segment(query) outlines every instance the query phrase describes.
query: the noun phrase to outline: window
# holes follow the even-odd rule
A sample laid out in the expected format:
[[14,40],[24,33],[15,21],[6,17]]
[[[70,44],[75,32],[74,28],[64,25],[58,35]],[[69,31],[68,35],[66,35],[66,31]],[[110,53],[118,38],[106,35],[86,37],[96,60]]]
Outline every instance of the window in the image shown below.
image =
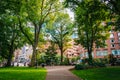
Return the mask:
[[111,47],[114,48],[115,46],[115,44],[111,44]]
[[110,41],[111,43],[114,42],[114,39],[111,39]]
[[115,55],[120,55],[120,50],[112,50],[112,54]]
[[108,55],[108,52],[106,51],[97,51],[96,55],[99,56],[104,56]]
[[110,38],[114,38],[114,34],[110,34]]

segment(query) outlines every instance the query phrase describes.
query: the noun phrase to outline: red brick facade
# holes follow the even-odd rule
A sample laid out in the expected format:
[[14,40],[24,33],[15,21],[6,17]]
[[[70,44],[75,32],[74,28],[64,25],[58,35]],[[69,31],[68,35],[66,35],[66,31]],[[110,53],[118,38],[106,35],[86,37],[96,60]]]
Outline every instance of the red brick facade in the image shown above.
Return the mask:
[[[95,48],[94,46],[93,50],[94,49],[92,54],[94,58],[103,58],[108,55],[111,54],[115,55],[116,56],[120,57],[120,32],[118,32],[110,31],[110,37],[105,41],[106,43],[108,45],[103,48]],[[85,49],[80,46],[79,47],[77,46],[72,46],[74,47],[66,52],[68,52],[68,56],[71,57],[76,56],[78,53],[78,57],[79,56],[83,58],[87,57],[87,53],[86,50],[83,50]]]
[[102,57],[106,56],[110,54],[114,54],[112,55],[118,56],[116,55],[120,56],[120,38],[119,40],[120,36],[120,33],[119,32],[115,32],[111,31],[110,34],[110,38],[109,39],[105,41],[107,45],[105,48],[95,48],[93,52],[94,52],[94,58],[104,58]]

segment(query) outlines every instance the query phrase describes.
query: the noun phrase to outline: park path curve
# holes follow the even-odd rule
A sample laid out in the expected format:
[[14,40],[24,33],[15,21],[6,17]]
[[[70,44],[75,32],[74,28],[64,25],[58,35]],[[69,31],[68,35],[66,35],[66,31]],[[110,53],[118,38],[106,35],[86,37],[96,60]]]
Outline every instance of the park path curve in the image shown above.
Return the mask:
[[75,68],[72,66],[48,66],[46,67],[47,71],[47,75],[46,80],[80,80],[80,79],[69,71],[69,69]]

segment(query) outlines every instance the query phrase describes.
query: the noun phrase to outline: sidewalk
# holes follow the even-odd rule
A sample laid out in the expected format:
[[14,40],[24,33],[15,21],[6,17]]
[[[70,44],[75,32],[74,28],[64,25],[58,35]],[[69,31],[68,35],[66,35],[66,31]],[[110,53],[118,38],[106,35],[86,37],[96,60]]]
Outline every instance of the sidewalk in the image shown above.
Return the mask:
[[69,69],[72,69],[74,67],[72,66],[50,66],[46,67],[46,68],[48,72],[47,75],[46,80],[80,80],[80,79],[69,71]]

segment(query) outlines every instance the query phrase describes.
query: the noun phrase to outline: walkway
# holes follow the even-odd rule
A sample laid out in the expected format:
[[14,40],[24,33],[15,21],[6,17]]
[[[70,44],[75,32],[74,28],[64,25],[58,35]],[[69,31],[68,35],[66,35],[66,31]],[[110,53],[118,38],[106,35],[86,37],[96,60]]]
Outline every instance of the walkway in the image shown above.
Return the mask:
[[48,71],[47,75],[46,80],[80,80],[80,79],[69,71],[69,69],[72,69],[74,67],[72,66],[48,66],[50,67],[46,67],[46,68]]

